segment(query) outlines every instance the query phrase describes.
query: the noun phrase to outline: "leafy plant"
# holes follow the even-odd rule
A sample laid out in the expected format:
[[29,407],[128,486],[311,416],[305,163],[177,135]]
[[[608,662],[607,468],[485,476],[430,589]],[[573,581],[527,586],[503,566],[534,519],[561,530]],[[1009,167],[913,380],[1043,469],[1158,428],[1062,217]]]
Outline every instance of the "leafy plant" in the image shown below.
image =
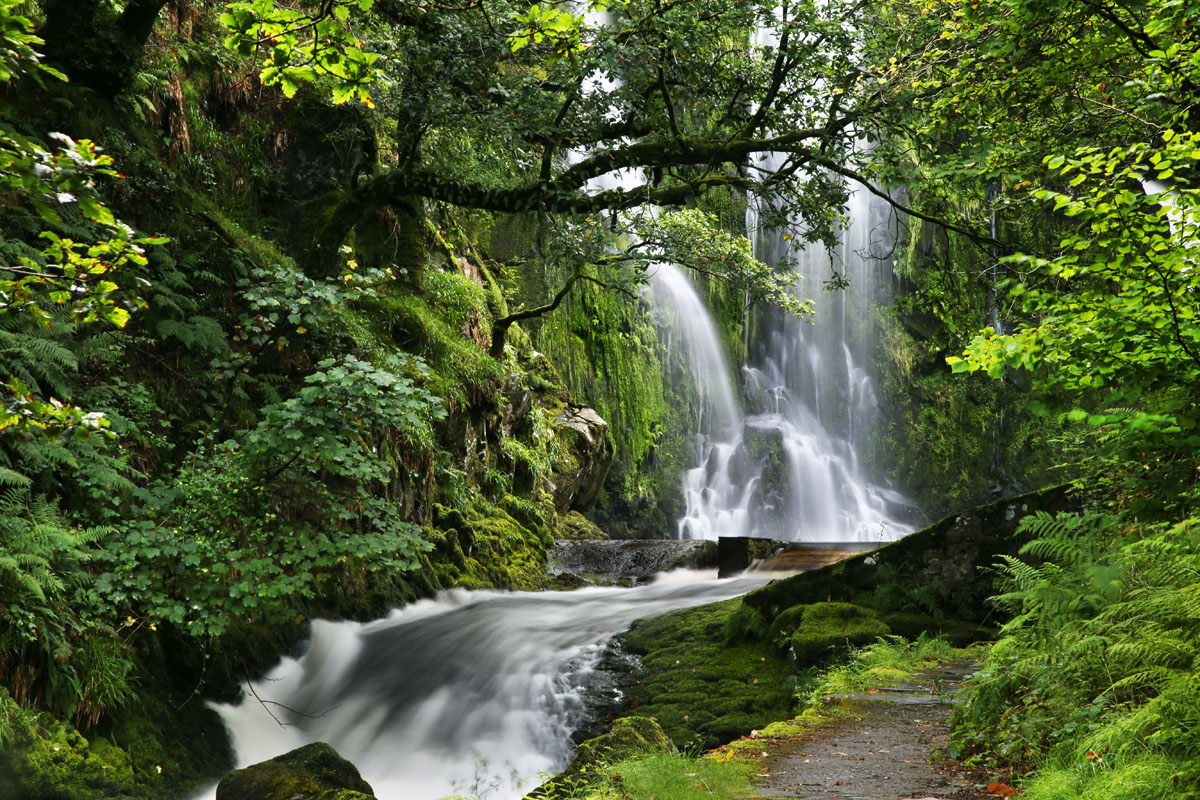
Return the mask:
[[1193,755],[1200,744],[1194,661],[1200,654],[1200,605],[1196,579],[1200,572],[1200,529],[1196,520],[1150,528],[1129,526],[1117,517],[1098,515],[1042,515],[1028,517],[1023,529],[1038,535],[1024,550],[1027,557],[1050,559],[1038,564],[1009,558],[999,569],[1005,590],[996,600],[1015,615],[987,657],[980,674],[969,682],[965,701],[956,709],[952,739],[960,752],[1030,768],[1049,755],[1046,772],[1031,779],[1030,795],[1053,798],[1066,785],[1078,796],[1107,796],[1103,787],[1154,774],[1157,797],[1186,797],[1199,776]]
[[123,704],[133,697],[130,676],[132,666],[124,647],[112,629],[99,622],[82,596],[89,578],[84,567],[92,556],[88,547],[107,532],[102,529],[78,530],[65,527],[47,500],[30,496],[26,490],[11,488],[0,497],[0,679],[11,688],[18,703],[39,702],[61,713],[73,715],[77,721],[94,725],[105,710]]

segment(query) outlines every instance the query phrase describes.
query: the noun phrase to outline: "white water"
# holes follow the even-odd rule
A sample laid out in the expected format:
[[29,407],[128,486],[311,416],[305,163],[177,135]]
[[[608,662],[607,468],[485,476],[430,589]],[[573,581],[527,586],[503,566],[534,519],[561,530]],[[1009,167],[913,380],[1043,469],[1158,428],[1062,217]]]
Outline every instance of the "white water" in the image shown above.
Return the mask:
[[694,413],[695,430],[705,436],[727,436],[742,425],[741,407],[734,393],[732,376],[719,335],[703,301],[681,269],[671,263],[657,263],[649,270],[649,283],[661,326],[667,333],[668,350],[682,349],[700,402]]
[[[259,762],[313,741],[326,741],[357,766],[381,800],[432,800],[457,793],[493,800],[517,798],[566,765],[572,749],[570,733],[588,720],[582,694],[608,639],[635,621],[671,610],[737,596],[767,581],[754,575],[718,581],[712,572],[683,571],[664,575],[653,584],[632,588],[591,588],[568,592],[525,593],[451,590],[368,624],[315,622],[306,652],[299,659],[287,658],[253,687],[262,700],[283,704],[264,706],[251,697],[236,705],[215,705],[231,734],[239,767]],[[289,726],[282,729],[271,713]]]
[[[826,542],[891,541],[912,529],[900,516],[906,505],[903,496],[874,480],[860,458],[879,413],[870,370],[874,308],[886,303],[889,237],[886,219],[861,190],[849,197],[846,226],[834,253],[814,244],[789,255],[791,231],[759,231],[758,214],[752,209],[747,218],[757,257],[772,265],[791,255],[800,281],[798,291],[814,301],[812,321],[766,312],[758,339],[751,347],[751,363],[743,371],[742,392],[746,415],[738,428],[726,434],[704,432],[696,464],[684,477],[686,512],[679,524],[679,537],[713,539],[722,536],[757,536],[789,541]],[[692,356],[690,362],[696,382],[706,386],[712,381],[703,365],[724,358],[717,342],[715,351]],[[694,319],[677,330],[694,351],[710,348],[707,338],[694,333],[705,326]],[[848,287],[832,291],[821,288],[836,273],[848,281]],[[657,290],[669,293],[676,290],[655,284]]]

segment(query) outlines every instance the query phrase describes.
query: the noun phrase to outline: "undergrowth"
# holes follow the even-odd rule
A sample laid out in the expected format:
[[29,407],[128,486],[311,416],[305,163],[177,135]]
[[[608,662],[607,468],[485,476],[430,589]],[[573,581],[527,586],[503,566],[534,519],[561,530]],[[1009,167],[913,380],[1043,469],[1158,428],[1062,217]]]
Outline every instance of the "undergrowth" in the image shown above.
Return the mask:
[[1028,773],[1026,797],[1035,800],[1066,798],[1188,798],[1200,796],[1200,681],[1196,668],[1200,655],[1200,520],[1192,519],[1172,525],[1137,525],[1108,514],[1036,514],[1022,522],[1022,531],[1035,537],[1023,550],[1025,561],[1009,557],[998,569],[1003,592],[995,600],[1013,616],[975,679],[969,682],[954,715],[952,745],[958,753],[973,760],[1013,766]]
[[855,651],[847,661],[832,666],[821,675],[809,695],[810,702],[817,701],[828,695],[843,692],[861,692],[869,689],[888,686],[913,679],[920,670],[929,668],[939,663],[966,657],[970,652],[955,648],[943,638],[921,634],[916,640],[910,641],[898,636],[883,637]]
[[711,800],[715,798],[732,798],[748,796],[753,792],[750,776],[750,765],[737,761],[721,761],[711,758],[694,758],[685,754],[660,752],[608,765],[602,769],[600,781],[579,800],[657,800],[664,797],[673,800]]

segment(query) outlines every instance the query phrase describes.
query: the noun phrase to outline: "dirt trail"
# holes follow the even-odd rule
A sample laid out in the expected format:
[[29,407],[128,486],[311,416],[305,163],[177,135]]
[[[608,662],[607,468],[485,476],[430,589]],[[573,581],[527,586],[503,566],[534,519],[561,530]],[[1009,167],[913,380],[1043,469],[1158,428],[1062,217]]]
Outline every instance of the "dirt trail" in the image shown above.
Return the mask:
[[946,744],[946,731],[950,708],[950,696],[974,666],[960,664],[943,666],[919,674],[916,681],[888,689],[831,697],[846,715],[800,735],[764,738],[755,762],[759,769],[759,798],[807,798],[827,800],[970,800],[996,796],[976,788],[984,778],[967,772],[952,762],[931,763],[930,759]]

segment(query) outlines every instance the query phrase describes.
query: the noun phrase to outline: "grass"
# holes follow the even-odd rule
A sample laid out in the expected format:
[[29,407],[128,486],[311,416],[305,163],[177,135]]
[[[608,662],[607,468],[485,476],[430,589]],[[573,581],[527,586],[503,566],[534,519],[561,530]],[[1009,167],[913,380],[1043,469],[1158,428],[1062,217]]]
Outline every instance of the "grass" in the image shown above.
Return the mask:
[[896,636],[883,637],[853,652],[848,661],[831,667],[822,674],[810,696],[810,701],[818,701],[826,695],[844,692],[862,692],[870,689],[891,686],[913,679],[919,671],[932,667],[939,663],[970,657],[971,651],[955,648],[943,638],[923,634],[912,642]]
[[[713,800],[717,798],[731,799],[751,796],[754,790],[750,777],[750,764],[736,760],[718,760],[710,757],[694,758],[687,755],[662,752],[620,762],[604,767],[601,780],[583,794],[578,796],[580,800]],[[576,800],[570,796],[562,800]]]

